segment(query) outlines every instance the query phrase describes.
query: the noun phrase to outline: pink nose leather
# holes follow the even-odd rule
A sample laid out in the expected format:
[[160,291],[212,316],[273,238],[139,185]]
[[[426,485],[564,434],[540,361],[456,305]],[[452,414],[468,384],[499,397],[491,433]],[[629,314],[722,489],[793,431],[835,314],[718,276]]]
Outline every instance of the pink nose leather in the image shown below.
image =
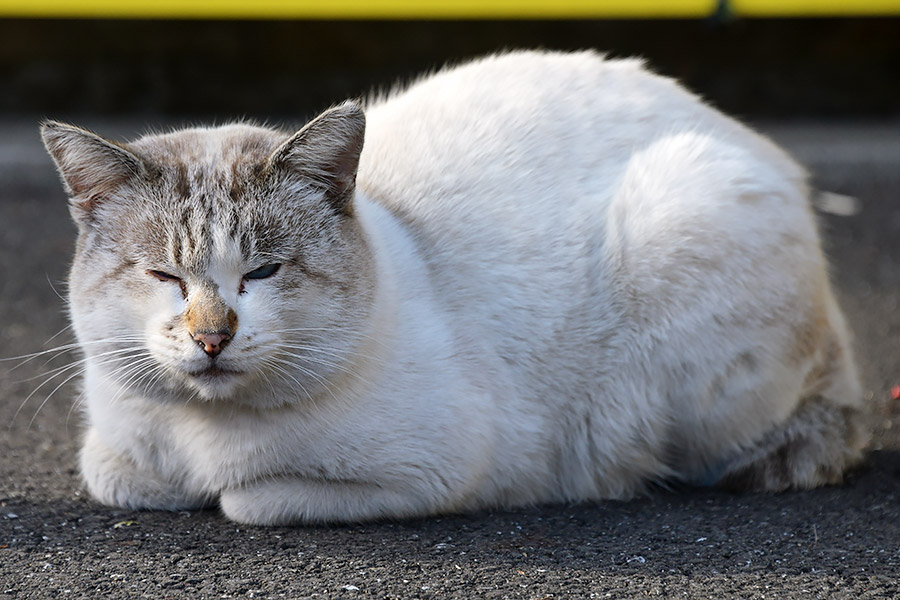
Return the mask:
[[193,338],[209,357],[216,357],[231,338],[231,336],[225,333],[198,333],[193,336]]

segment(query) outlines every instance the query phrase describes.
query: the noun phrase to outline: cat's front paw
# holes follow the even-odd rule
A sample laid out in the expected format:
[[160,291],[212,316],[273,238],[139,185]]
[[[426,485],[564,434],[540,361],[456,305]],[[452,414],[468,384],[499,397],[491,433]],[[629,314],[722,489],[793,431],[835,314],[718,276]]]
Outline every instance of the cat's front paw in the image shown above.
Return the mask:
[[402,491],[392,486],[353,482],[310,480],[291,477],[282,477],[250,483],[242,487],[223,490],[220,500],[221,508],[228,518],[237,522],[252,525],[284,525],[302,523],[311,524],[368,521],[386,518],[403,518],[423,515],[435,511],[435,505],[428,506],[427,493],[416,493],[409,490]]
[[133,509],[182,510],[198,509],[207,505],[210,500],[195,494],[188,494],[179,488],[161,479],[157,474],[141,471],[126,457],[115,452],[102,441],[96,431],[92,429],[87,434],[80,456],[80,465],[82,476],[91,495],[100,502],[107,505]]
[[281,481],[256,484],[245,487],[229,489],[222,492],[220,499],[220,506],[226,517],[233,521],[248,525],[287,525],[305,522],[303,507],[305,501],[301,485],[297,484],[292,490]]

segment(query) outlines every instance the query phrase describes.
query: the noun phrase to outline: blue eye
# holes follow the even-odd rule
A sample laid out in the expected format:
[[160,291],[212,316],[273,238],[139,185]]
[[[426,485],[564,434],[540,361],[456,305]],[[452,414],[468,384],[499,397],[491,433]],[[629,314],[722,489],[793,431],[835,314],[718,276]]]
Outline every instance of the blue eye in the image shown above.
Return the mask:
[[247,273],[242,277],[245,279],[264,279],[272,276],[278,271],[281,265],[280,263],[275,263],[271,264],[265,265]]

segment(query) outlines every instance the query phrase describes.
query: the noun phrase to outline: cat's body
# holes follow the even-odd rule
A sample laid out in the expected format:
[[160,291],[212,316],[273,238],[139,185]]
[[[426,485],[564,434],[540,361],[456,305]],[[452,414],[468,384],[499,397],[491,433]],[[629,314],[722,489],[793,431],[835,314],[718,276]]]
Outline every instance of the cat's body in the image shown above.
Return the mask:
[[802,170],[774,146],[632,61],[606,61],[592,54],[513,53],[441,73],[367,109],[368,123],[354,191],[353,178],[362,138],[362,114],[351,104],[330,111],[295,137],[243,125],[149,137],[120,149],[80,131],[50,124],[44,134],[69,188],[82,234],[71,279],[72,320],[89,359],[85,392],[90,428],[80,460],[90,491],[103,502],[129,507],[177,509],[219,502],[228,516],[243,522],[345,521],[552,501],[629,497],[654,481],[674,480],[776,490],[835,482],[859,456],[865,437],[857,422],[861,399],[843,320],[832,296]]

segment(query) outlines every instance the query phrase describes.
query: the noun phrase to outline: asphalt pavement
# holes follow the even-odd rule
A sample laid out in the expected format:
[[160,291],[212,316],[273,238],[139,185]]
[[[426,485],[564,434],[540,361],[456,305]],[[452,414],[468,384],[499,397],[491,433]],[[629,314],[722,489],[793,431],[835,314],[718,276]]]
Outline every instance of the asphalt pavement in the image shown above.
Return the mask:
[[[816,185],[830,194],[820,197],[821,221],[838,294],[853,330],[866,396],[872,405],[873,453],[844,485],[800,493],[735,494],[705,489],[657,490],[648,497],[628,502],[606,502],[449,516],[419,520],[332,527],[254,528],[230,523],[216,511],[168,513],[111,509],[93,502],[81,486],[75,464],[82,419],[73,405],[78,395],[76,368],[44,383],[52,369],[74,358],[0,363],[0,598],[525,598],[531,600],[569,598],[900,598],[900,399],[900,272],[900,122],[872,123],[764,123],[760,125],[811,169]],[[39,143],[36,120],[0,121],[0,359],[34,352],[70,342],[63,298],[74,236],[61,186]],[[109,135],[130,136],[156,123],[90,121],[83,123]]]

